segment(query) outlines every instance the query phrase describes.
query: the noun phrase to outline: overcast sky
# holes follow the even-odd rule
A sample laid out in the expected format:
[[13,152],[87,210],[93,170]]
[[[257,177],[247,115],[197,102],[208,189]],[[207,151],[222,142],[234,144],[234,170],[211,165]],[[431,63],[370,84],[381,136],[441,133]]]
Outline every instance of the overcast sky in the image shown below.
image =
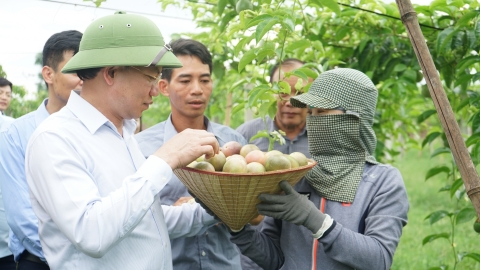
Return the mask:
[[[190,12],[174,9],[170,9],[165,12],[161,12],[161,5],[155,0],[109,0],[101,5],[97,10],[93,4],[79,0],[0,0],[0,63],[12,84],[24,86],[30,92],[36,91],[36,85],[39,81],[37,75],[40,71],[40,66],[34,64],[36,54],[42,51],[45,42],[52,34],[66,30],[76,30],[83,32],[90,23],[97,18],[112,14],[117,10],[122,10],[147,16],[158,25],[166,41],[170,41],[172,33],[195,32],[197,27],[191,20]],[[415,0],[411,2],[426,4],[432,0]]]
[[66,30],[76,30],[83,32],[90,23],[97,18],[112,14],[117,10],[122,10],[133,13],[144,15],[153,20],[159,27],[166,41],[170,41],[172,33],[191,32],[195,31],[196,26],[191,20],[192,16],[189,12],[178,10],[168,10],[168,12],[161,12],[161,5],[155,0],[109,0],[98,9],[91,3],[78,0],[0,0],[0,63],[12,84],[24,86],[29,92],[37,90],[36,85],[39,81],[37,75],[40,71],[40,66],[34,64],[36,54],[41,52],[46,41],[52,34]]

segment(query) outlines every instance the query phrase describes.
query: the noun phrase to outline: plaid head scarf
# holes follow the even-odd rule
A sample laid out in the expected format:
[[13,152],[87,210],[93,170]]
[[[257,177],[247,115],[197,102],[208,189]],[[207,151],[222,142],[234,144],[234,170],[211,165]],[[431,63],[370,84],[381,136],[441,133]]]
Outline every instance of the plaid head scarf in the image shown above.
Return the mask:
[[317,161],[317,165],[307,173],[306,178],[319,195],[329,200],[344,202],[353,202],[359,184],[361,179],[365,163],[378,164],[373,155],[376,147],[376,137],[372,128],[378,93],[372,81],[363,73],[353,69],[339,68],[320,74],[310,87],[309,92],[290,99],[292,106],[299,107],[309,106],[314,108],[331,109],[342,108],[346,114],[313,116],[308,116],[306,125],[308,134],[309,151],[313,159]]

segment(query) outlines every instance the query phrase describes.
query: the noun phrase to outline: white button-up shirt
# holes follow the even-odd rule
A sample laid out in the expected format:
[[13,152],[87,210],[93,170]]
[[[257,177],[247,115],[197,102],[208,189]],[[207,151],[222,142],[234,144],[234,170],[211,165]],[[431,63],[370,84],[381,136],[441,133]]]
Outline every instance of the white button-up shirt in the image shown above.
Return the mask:
[[[46,259],[51,269],[172,269],[171,250],[169,236],[169,230],[177,237],[205,233],[206,226],[217,222],[196,204],[185,204],[180,207],[170,207],[167,212],[175,218],[165,220],[159,196],[156,196],[172,176],[172,170],[164,161],[154,155],[145,160],[133,136],[135,120],[124,120],[123,138],[112,123],[94,107],[73,91],[67,105],[57,113],[53,114],[39,126],[30,139],[26,155],[26,172],[33,209],[39,220],[39,233]],[[182,216],[190,218],[182,220]]]

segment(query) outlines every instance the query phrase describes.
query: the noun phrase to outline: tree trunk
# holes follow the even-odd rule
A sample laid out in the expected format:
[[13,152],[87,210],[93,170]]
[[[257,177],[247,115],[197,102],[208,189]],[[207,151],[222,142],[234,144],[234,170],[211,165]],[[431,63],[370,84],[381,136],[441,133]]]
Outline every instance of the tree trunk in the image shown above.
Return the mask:
[[467,149],[454,114],[440,80],[439,74],[435,67],[424,37],[419,25],[416,12],[414,10],[410,0],[395,0],[399,9],[402,21],[406,28],[421,68],[437,112],[450,147],[464,183],[466,191],[476,211],[478,219],[480,217],[480,179],[473,163]]

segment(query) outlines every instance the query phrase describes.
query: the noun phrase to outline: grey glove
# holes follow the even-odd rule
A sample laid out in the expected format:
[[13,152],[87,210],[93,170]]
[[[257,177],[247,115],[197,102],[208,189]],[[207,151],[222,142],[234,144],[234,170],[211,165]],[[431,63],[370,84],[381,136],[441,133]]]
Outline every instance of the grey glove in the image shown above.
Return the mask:
[[319,231],[326,217],[307,197],[302,195],[295,191],[291,185],[287,181],[283,180],[278,184],[285,193],[285,195],[264,194],[260,194],[259,199],[263,202],[257,205],[257,207],[259,214],[264,215],[283,220],[299,225],[303,225],[315,234]]

